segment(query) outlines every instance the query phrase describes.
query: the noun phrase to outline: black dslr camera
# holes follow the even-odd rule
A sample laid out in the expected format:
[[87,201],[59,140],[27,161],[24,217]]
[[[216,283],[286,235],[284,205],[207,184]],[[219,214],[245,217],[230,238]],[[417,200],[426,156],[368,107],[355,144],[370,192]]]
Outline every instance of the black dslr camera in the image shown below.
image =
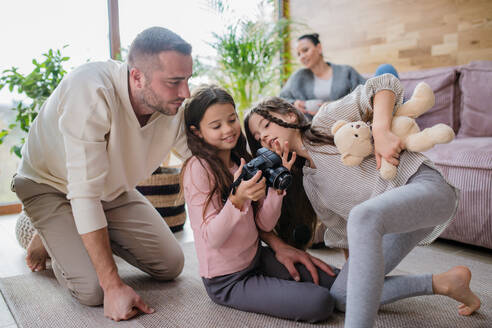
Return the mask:
[[258,150],[255,158],[243,166],[241,174],[231,186],[233,195],[234,195],[237,187],[243,179],[249,180],[256,174],[258,170],[262,170],[262,176],[266,178],[266,185],[275,189],[283,190],[288,188],[292,181],[292,176],[288,169],[283,166],[281,157],[267,148],[263,147]]

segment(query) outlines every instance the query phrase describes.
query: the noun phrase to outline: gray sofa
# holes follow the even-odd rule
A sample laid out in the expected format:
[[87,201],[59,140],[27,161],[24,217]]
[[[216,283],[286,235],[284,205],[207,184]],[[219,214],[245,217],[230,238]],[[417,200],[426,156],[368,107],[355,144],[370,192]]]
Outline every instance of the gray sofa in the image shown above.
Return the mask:
[[427,82],[435,92],[436,104],[432,109],[417,119],[421,129],[441,122],[453,127],[457,138],[450,143],[436,146],[425,154],[436,163],[448,180],[461,190],[460,203],[455,219],[440,237],[482,247],[492,248],[492,61],[478,61],[467,65],[424,70],[401,73],[400,78],[405,89],[406,98],[409,98],[418,82],[423,81]]

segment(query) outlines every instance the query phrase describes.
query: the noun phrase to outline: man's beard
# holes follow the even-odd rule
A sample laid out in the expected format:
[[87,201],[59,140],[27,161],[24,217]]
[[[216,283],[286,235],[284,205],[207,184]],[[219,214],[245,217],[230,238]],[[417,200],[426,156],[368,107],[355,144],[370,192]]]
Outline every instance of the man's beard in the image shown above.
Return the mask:
[[158,112],[165,115],[174,115],[161,104],[154,105],[150,103],[144,98],[143,101],[145,105],[146,106],[152,109],[156,112]]
[[176,114],[176,112],[170,109],[166,108],[166,105],[161,101],[157,101],[158,98],[154,91],[149,87],[146,87],[142,94],[142,95],[141,99],[143,104],[147,107],[152,109],[153,110],[162,114],[171,116]]

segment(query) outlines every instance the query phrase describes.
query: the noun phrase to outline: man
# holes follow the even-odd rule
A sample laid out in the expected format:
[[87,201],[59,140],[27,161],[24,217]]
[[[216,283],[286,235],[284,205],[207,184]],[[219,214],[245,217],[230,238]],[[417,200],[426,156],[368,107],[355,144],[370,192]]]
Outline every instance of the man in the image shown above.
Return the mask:
[[184,256],[176,240],[158,213],[144,197],[135,190],[135,186],[152,174],[173,147],[184,157],[188,155],[182,121],[184,116],[178,109],[185,98],[189,97],[188,81],[192,73],[191,46],[170,30],[154,26],[140,33],[130,47],[127,64],[113,61],[86,63],[67,75],[44,104],[28,135],[18,173],[12,185],[38,233],[29,247],[27,262],[33,270],[44,269],[47,253],[51,257],[53,270],[57,279],[80,303],[92,306],[104,304],[104,315],[116,321],[130,319],[140,311],[150,314],[154,311],[127,285],[120,279],[112,252],[159,280],[171,280],[181,273],[184,263]]

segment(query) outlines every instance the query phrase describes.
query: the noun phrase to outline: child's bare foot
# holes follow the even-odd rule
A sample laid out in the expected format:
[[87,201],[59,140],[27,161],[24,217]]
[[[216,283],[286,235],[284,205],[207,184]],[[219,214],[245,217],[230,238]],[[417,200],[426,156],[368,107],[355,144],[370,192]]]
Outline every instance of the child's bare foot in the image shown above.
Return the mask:
[[471,278],[471,272],[467,266],[456,266],[448,271],[437,275],[433,275],[433,289],[436,294],[445,295],[450,297],[462,303],[458,308],[459,315],[469,315],[479,309],[481,305],[480,299],[472,292],[469,286]]
[[47,252],[38,233],[35,232],[27,248],[26,262],[31,271],[41,271],[46,269],[46,262],[48,257],[49,257]]

